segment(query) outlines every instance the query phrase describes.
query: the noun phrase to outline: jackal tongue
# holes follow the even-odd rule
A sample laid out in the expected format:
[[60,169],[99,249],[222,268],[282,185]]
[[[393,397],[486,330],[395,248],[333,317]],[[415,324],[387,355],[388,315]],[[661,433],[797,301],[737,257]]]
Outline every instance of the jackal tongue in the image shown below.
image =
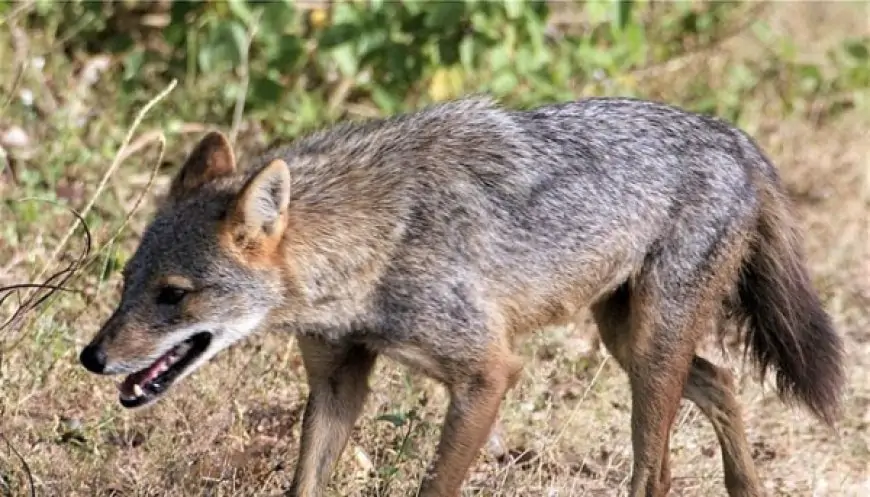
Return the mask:
[[[132,374],[126,377],[124,381],[118,387],[120,392],[126,397],[140,397],[143,393],[142,389],[145,385],[157,377],[161,373],[165,371],[169,368],[171,359],[172,351],[161,357],[146,369]],[[139,389],[136,388],[138,385]]]

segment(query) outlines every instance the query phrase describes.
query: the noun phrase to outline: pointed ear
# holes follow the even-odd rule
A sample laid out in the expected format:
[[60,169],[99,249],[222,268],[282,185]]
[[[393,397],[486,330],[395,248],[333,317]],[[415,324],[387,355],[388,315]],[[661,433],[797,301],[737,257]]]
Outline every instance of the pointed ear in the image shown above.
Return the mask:
[[220,131],[212,131],[206,135],[192,151],[171,184],[169,192],[169,199],[177,199],[181,198],[205,184],[217,178],[233,174],[236,169],[235,158],[228,140]]
[[282,160],[276,159],[252,177],[243,188],[236,199],[230,218],[237,242],[243,240],[249,243],[264,237],[273,238],[280,238],[286,224],[286,212],[290,197],[290,176],[287,164]]

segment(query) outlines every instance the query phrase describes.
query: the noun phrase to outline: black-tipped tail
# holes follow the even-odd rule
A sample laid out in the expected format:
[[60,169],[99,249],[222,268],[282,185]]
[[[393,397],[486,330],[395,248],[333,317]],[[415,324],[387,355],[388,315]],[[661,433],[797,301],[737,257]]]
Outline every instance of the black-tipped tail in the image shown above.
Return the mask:
[[786,201],[780,191],[777,178],[767,176],[762,187],[762,211],[758,224],[753,253],[743,269],[738,288],[745,334],[745,346],[764,377],[769,368],[775,369],[777,390],[783,400],[799,400],[827,424],[832,425],[838,415],[844,380],[842,340],[834,330],[830,318],[823,308],[819,297],[812,285],[805,263],[801,239],[787,208]]

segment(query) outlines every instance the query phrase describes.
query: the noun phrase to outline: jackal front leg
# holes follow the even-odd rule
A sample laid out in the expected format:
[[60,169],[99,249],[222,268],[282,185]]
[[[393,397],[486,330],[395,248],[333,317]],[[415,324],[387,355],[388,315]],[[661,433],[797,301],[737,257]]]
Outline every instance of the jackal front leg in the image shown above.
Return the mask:
[[457,497],[469,468],[490,436],[500,406],[505,394],[515,383],[521,368],[521,361],[509,351],[496,354],[474,373],[448,386],[450,393],[450,403],[442,429],[441,438],[435,458],[420,488],[419,497]]
[[304,413],[299,457],[292,485],[288,493],[288,497],[317,497],[323,495],[335,462],[344,449],[353,426],[362,409],[369,390],[368,379],[376,360],[376,354],[361,346],[352,346],[340,348],[330,346],[311,338],[299,337],[299,343],[309,383],[309,395]]

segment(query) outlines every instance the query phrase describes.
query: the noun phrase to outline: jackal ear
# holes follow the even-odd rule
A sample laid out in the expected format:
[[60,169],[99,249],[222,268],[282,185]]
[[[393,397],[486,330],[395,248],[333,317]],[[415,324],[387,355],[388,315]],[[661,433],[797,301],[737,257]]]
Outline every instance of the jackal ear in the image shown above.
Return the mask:
[[225,135],[218,131],[211,131],[199,142],[189,155],[178,173],[171,183],[169,194],[169,199],[176,199],[181,198],[205,184],[217,178],[233,174],[236,169],[235,158],[230,144]]
[[254,175],[246,184],[237,197],[231,217],[231,222],[236,223],[235,232],[243,238],[254,239],[264,235],[269,236],[280,235],[285,226],[287,209],[290,197],[290,176],[287,164],[282,160],[276,159]]

